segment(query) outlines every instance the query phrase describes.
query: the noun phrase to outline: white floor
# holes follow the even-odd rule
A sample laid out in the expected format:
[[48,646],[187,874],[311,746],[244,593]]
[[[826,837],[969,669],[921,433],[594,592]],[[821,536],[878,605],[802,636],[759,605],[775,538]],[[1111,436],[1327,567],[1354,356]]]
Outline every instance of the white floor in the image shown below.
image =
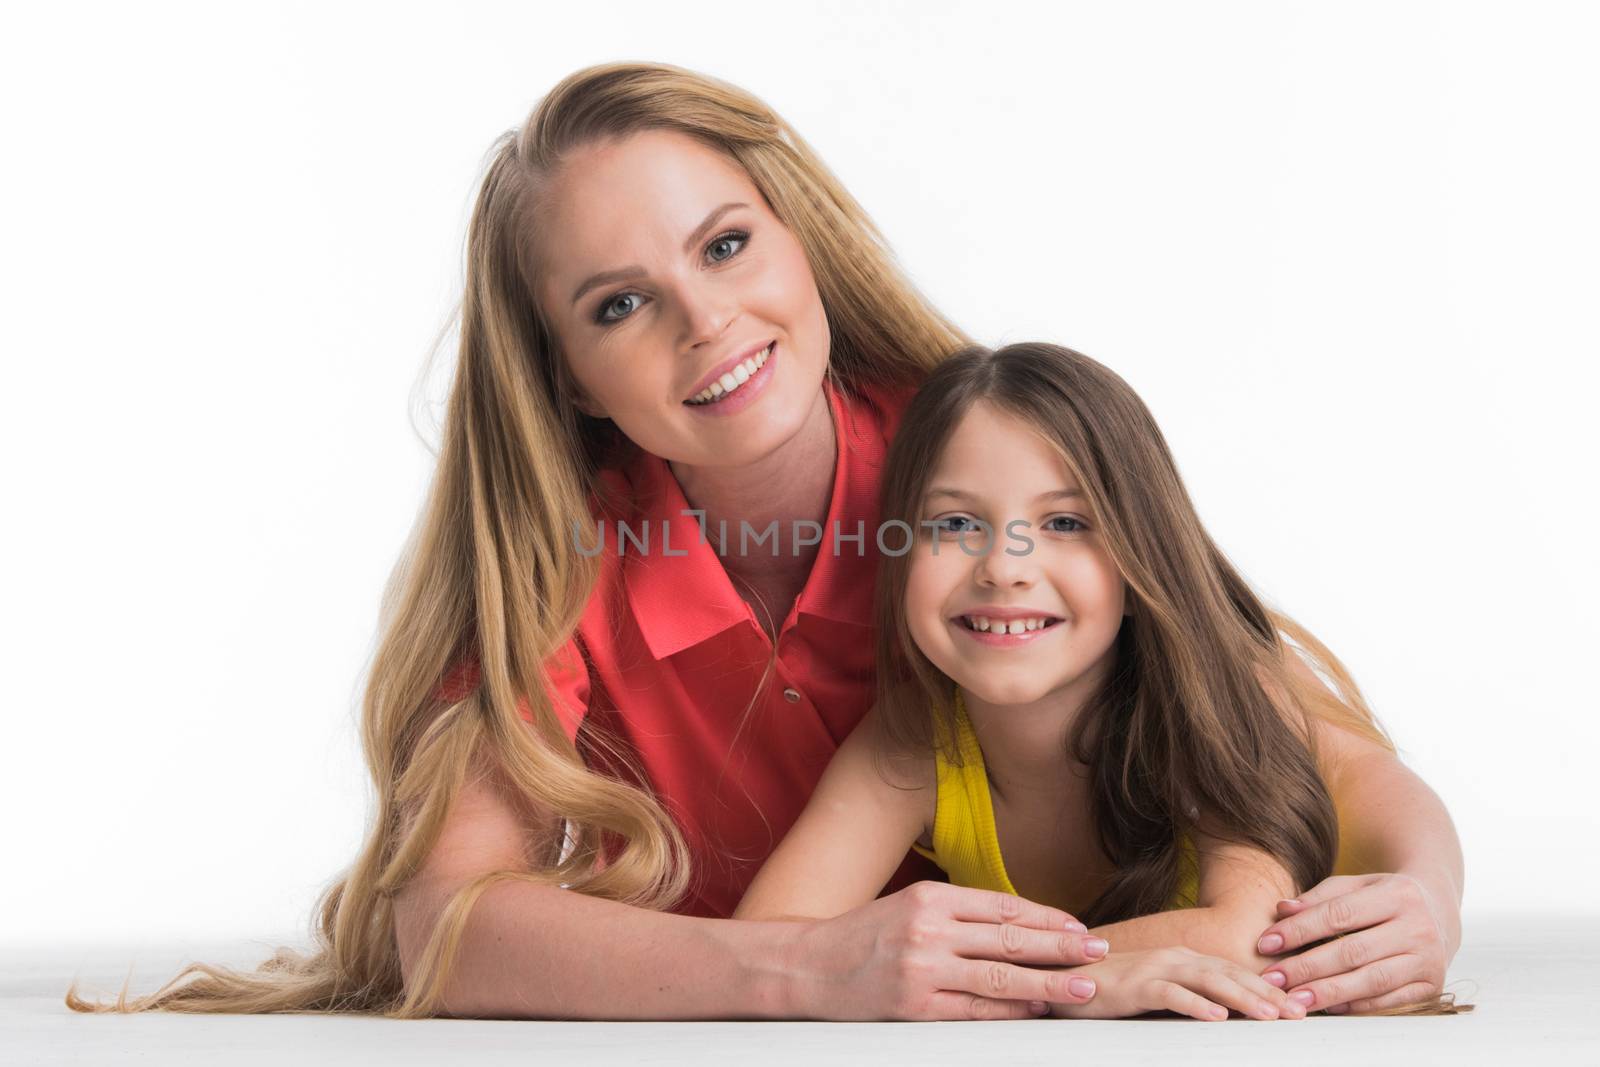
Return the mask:
[[65,1008],[62,995],[75,975],[84,996],[114,995],[132,965],[130,992],[150,992],[189,959],[251,965],[268,955],[264,946],[243,942],[211,951],[106,950],[0,951],[0,1065],[92,1064],[138,1061],[167,1065],[296,1061],[296,1067],[348,1062],[513,1064],[671,1063],[812,1064],[822,1060],[1085,1064],[1125,1061],[1182,1065],[1247,1062],[1372,1064],[1511,1063],[1528,1067],[1558,1063],[1600,1065],[1600,920],[1477,919],[1452,970],[1450,988],[1478,1008],[1471,1014],[1425,1018],[1313,1018],[1304,1021],[1199,1023],[1167,1018],[1111,1022],[1033,1020],[993,1023],[877,1024],[783,1023],[598,1023],[431,1020],[400,1022],[372,1018],[298,1016],[80,1015]]

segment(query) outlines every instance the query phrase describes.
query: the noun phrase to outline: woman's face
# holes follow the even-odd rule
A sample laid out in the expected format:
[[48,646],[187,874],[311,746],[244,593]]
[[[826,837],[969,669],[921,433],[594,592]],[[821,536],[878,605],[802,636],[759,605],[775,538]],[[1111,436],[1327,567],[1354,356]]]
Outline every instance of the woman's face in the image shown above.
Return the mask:
[[[909,633],[928,659],[964,690],[990,705],[1018,705],[1068,693],[1080,699],[1099,683],[1124,617],[1125,585],[1098,534],[1096,521],[1065,462],[1028,424],[980,400],[963,416],[938,462],[919,513],[922,521],[939,523],[939,530],[919,537],[911,551],[905,605]],[[1010,633],[1029,619],[1046,621],[1040,628]],[[991,537],[978,532],[978,519],[989,526]]]
[[733,467],[754,462],[794,436],[818,403],[830,346],[827,320],[805,252],[790,230],[780,222],[740,165],[691,137],[670,131],[645,131],[577,148],[558,168],[539,203],[535,251],[539,300],[588,414],[612,419],[625,435],[645,450],[675,463]]

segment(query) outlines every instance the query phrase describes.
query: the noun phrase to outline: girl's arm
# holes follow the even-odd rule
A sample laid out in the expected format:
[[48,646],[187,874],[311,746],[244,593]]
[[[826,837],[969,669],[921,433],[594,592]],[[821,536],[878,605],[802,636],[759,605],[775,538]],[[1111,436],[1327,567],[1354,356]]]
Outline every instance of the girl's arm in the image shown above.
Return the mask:
[[766,920],[827,918],[874,900],[902,861],[912,844],[932,820],[936,790],[933,761],[918,760],[900,789],[884,780],[877,767],[876,714],[873,708],[836,751],[801,815],[752,881],[732,918]]
[[1194,834],[1194,842],[1199,858],[1198,906],[1152,914],[1098,927],[1092,932],[1109,941],[1117,952],[1177,946],[1238,963],[1258,972],[1270,964],[1271,959],[1258,953],[1257,944],[1263,920],[1270,922],[1275,916],[1275,903],[1295,893],[1292,877],[1276,859],[1253,847]]

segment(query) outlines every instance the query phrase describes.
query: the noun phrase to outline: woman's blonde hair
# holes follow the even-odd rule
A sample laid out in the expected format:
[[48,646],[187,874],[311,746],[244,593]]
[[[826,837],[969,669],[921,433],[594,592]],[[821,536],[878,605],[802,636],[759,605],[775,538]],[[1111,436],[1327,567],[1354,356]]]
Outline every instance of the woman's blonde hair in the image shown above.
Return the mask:
[[[283,949],[252,973],[193,963],[152,995],[100,1005],[67,990],[66,1005],[78,1011],[367,1012],[402,1018],[438,1014],[470,909],[489,885],[507,878],[554,886],[643,907],[668,910],[682,897],[692,872],[683,838],[654,795],[628,782],[591,771],[561,726],[546,690],[546,662],[571,637],[598,576],[599,560],[585,557],[569,537],[602,495],[599,473],[630,446],[611,423],[578,412],[563,361],[532,294],[537,201],[545,179],[576,147],[646,129],[681,131],[737,161],[807,252],[831,334],[828,374],[837,386],[857,392],[874,385],[913,385],[967,338],[922,298],[899,270],[875,225],[804,141],[771,108],[739,88],[694,72],[662,64],[616,63],[579,70],[556,85],[520,128],[497,139],[480,187],[468,231],[459,350],[436,469],[423,509],[384,591],[378,646],[362,701],[362,745],[377,792],[377,813],[355,862],[322,896],[316,948],[307,955]],[[468,775],[495,775],[532,810],[557,813],[557,826],[529,827],[525,867],[484,874],[458,889],[441,911],[409,983],[403,981],[392,900],[424,864]],[[442,698],[441,682],[461,663],[477,664],[478,685],[465,695]],[[582,739],[616,755],[617,747],[585,730]],[[519,698],[532,713],[532,728],[517,713]]]

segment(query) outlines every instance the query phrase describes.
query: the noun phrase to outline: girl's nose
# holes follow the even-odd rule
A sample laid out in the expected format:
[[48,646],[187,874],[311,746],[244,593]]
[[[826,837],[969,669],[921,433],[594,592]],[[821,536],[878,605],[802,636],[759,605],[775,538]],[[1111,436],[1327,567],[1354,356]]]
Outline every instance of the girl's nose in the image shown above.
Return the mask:
[[[1029,554],[1017,555],[1007,549],[1023,552],[1016,541],[1009,539],[1002,534],[993,538],[987,552],[975,559],[974,576],[979,583],[998,587],[1009,586],[1025,586],[1033,583],[1034,577],[1034,568]],[[981,538],[975,538],[976,543],[981,545]]]

